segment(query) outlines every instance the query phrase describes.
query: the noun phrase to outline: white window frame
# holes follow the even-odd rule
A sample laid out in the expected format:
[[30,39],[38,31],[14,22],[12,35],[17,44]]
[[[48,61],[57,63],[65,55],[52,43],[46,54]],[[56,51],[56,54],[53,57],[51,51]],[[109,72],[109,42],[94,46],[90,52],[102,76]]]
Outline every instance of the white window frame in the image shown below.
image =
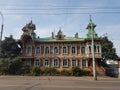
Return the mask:
[[[67,54],[68,54],[68,49],[67,45],[63,45],[65,46],[62,46],[62,54]],[[64,53],[64,52],[63,48],[66,47],[66,52]]]
[[[50,46],[45,46],[44,50],[44,54],[49,54],[50,54]],[[47,53],[46,52],[46,48],[48,47],[49,53],[47,50]]]
[[[81,66],[82,66],[82,68],[87,68],[88,67],[88,60],[85,59],[82,59],[82,63],[81,63],[82,65]],[[85,63],[84,65],[83,63]],[[84,62],[84,61],[86,61]]]
[[[53,49],[54,53],[54,54],[59,54],[59,46],[55,46],[54,46],[54,51]],[[58,51],[57,53],[55,52],[55,48],[57,47]]]
[[73,64],[73,60],[75,60],[76,61],[75,66],[77,66],[77,59],[73,58],[71,62],[71,66],[74,67]]
[[[77,54],[77,46],[71,46],[71,54],[74,54],[72,55]],[[72,48],[74,47],[75,49],[75,53],[72,52]]]
[[[63,68],[64,68],[68,67],[68,59],[64,58],[62,61],[62,64]],[[65,63],[64,60],[66,60],[67,64],[65,66],[64,63]]]
[[[81,48],[80,52],[81,51],[82,56],[84,54],[86,54],[86,47],[85,46],[81,46],[80,50]],[[83,54],[82,48],[84,48],[84,52]]]
[[[35,54],[40,54],[41,52],[41,46],[37,46],[35,48]],[[38,47],[39,47],[39,51],[38,52]]]
[[34,66],[40,66],[40,59],[35,59],[34,62]]
[[[32,54],[32,46],[30,45],[29,44],[26,48],[26,52],[27,56],[31,56]],[[30,50],[27,49],[30,48]]]
[[[46,59],[44,60],[44,67],[50,67],[50,60],[49,59]],[[48,60],[48,62],[47,61]],[[48,64],[47,63],[48,63]]]
[[[59,67],[59,60],[60,59],[56,58],[54,59],[53,60],[53,66],[55,67]],[[56,66],[55,60],[57,60],[57,64]]]

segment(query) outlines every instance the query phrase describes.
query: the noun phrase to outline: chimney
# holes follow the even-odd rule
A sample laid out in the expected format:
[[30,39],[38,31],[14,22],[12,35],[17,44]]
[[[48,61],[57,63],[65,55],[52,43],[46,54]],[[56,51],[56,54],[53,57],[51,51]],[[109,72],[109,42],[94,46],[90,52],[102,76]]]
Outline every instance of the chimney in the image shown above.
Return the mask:
[[52,39],[54,39],[54,33],[52,31]]
[[76,33],[75,36],[75,38],[78,38],[78,33]]

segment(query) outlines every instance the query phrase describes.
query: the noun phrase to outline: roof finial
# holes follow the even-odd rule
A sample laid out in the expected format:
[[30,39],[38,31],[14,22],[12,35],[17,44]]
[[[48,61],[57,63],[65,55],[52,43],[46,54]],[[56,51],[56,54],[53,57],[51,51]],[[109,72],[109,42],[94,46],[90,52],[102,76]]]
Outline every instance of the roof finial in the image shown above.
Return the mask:
[[59,27],[60,32],[61,31],[61,27]]
[[90,19],[91,22],[92,20],[92,15],[89,15]]

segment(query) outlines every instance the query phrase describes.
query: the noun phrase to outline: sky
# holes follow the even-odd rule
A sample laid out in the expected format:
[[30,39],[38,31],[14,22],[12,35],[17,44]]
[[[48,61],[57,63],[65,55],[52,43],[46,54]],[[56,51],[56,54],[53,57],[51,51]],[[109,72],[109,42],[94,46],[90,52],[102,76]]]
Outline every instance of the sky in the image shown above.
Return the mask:
[[[0,11],[2,14],[4,18],[4,25],[3,38],[12,35],[16,39],[20,39],[20,37],[22,34],[23,33],[21,29],[28,23],[32,20],[35,25],[36,25],[36,29],[35,31],[39,37],[49,37],[51,36],[51,32],[55,32],[56,35],[58,31],[61,26],[61,29],[66,36],[75,36],[73,35],[77,32],[79,33],[79,37],[86,37],[87,32],[86,27],[89,22],[90,17],[89,17],[91,14],[93,22],[98,26],[95,29],[99,36],[107,36],[109,40],[111,40],[113,42],[114,46],[114,48],[116,48],[117,55],[120,56],[120,0],[0,0]],[[0,26],[2,23],[2,19],[0,16]]]

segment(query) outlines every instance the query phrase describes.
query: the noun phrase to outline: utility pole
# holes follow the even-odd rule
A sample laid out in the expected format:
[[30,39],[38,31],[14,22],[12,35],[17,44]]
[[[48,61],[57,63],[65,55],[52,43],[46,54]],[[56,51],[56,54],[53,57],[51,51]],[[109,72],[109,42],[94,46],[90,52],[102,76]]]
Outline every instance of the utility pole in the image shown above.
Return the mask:
[[[2,12],[0,12],[2,22],[1,26],[0,39],[0,49],[1,49],[2,36],[3,32],[4,20],[4,18]],[[2,50],[0,50],[0,51],[1,51]]]
[[[93,67],[93,79],[96,80],[97,80],[96,67],[95,55],[94,48],[94,28],[91,22],[91,30],[92,42],[92,55]],[[90,16],[90,21],[91,19],[91,14]]]

